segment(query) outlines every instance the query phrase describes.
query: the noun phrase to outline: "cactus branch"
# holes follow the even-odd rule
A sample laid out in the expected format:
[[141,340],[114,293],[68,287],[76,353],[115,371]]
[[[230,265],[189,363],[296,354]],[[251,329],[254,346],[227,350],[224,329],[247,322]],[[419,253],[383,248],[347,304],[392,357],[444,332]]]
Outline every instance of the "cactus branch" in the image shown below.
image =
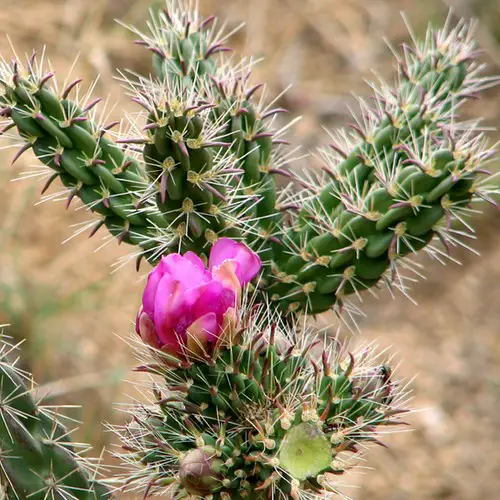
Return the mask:
[[97,480],[97,469],[81,456],[82,451],[77,451],[77,445],[71,441],[70,433],[59,421],[53,409],[45,408],[35,400],[31,392],[32,381],[31,376],[18,368],[16,356],[17,346],[11,345],[3,334],[0,338],[0,482],[8,498],[19,500],[30,498],[43,500],[47,498],[85,500],[103,500],[110,497],[111,492],[103,483]]
[[[291,200],[302,207],[292,226],[284,230],[280,238],[286,247],[272,261],[273,274],[266,288],[276,302],[287,312],[302,310],[315,314],[336,306],[343,308],[347,297],[384,284],[408,292],[404,270],[412,267],[405,258],[423,250],[441,261],[450,247],[459,245],[461,231],[454,222],[471,231],[464,218],[475,212],[471,203],[491,199],[489,193],[495,188],[488,184],[484,167],[489,163],[494,152],[484,135],[478,121],[460,122],[458,114],[463,104],[473,96],[498,83],[498,77],[483,77],[484,66],[476,61],[477,51],[473,36],[473,27],[461,22],[454,27],[446,26],[441,30],[429,28],[424,42],[415,40],[413,47],[404,46],[402,55],[397,55],[398,77],[393,87],[382,81],[372,85],[374,92],[373,105],[360,100],[361,117],[347,130],[334,135],[334,143],[319,152],[326,166],[323,179],[304,183],[305,188]],[[433,243],[444,242],[445,252]]]

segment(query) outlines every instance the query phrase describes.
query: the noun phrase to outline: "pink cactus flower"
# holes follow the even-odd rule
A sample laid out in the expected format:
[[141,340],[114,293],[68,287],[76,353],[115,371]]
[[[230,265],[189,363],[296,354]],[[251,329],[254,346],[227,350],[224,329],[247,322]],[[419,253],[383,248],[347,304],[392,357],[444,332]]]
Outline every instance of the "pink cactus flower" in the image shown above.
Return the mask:
[[160,263],[151,271],[143,294],[142,305],[137,317],[136,330],[145,343],[177,356],[189,353],[199,354],[205,352],[215,343],[230,321],[236,316],[235,312],[238,307],[241,295],[241,288],[258,274],[261,267],[260,258],[245,245],[227,238],[220,238],[213,246],[210,256],[208,270],[199,257],[192,252],[188,252],[184,255],[172,254],[162,258]]

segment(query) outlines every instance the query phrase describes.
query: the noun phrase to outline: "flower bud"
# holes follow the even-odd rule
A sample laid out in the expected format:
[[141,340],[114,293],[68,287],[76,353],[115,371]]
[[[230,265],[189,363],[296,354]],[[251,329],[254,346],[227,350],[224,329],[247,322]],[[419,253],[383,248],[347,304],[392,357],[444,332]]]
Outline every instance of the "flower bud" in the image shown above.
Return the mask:
[[194,449],[188,452],[181,461],[179,472],[179,479],[181,484],[190,494],[202,497],[211,493],[221,484],[222,478],[220,471],[223,461],[217,458],[214,449],[208,446],[200,448]]
[[241,296],[241,288],[257,275],[261,267],[261,261],[257,255],[243,244],[226,238],[221,238],[213,245],[208,270],[200,258],[191,251],[183,255],[171,254],[162,258],[160,263],[151,272],[143,295],[142,306],[137,317],[136,330],[146,344],[177,356],[188,355],[196,356],[210,354],[211,348],[222,334],[230,327],[234,330],[234,323]]

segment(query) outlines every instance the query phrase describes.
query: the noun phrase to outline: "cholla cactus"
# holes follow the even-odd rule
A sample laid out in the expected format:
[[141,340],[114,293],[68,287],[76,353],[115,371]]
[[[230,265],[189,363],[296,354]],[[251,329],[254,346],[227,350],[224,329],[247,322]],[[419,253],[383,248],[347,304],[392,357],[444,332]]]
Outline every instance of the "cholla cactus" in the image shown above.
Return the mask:
[[[382,82],[374,85],[374,105],[361,102],[362,117],[350,132],[340,132],[329,150],[323,152],[328,177],[312,182],[299,181],[300,190],[278,190],[273,176],[287,174],[280,133],[273,130],[274,119],[284,109],[268,107],[255,97],[260,86],[249,84],[251,63],[225,57],[227,36],[212,17],[204,19],[190,2],[167,1],[166,11],[153,14],[149,34],[138,32],[140,44],[151,50],[158,77],[122,76],[134,99],[144,110],[143,116],[133,120],[131,130],[112,141],[109,128],[97,118],[95,98],[68,98],[80,80],[58,87],[53,74],[32,56],[24,68],[19,60],[1,66],[3,89],[0,102],[7,129],[16,127],[25,142],[16,156],[30,148],[48,168],[40,174],[49,176],[45,188],[58,176],[68,189],[68,203],[76,196],[101,217],[93,232],[104,224],[119,240],[139,246],[138,257],[146,256],[153,264],[169,251],[192,251],[205,256],[216,239],[223,236],[243,240],[260,254],[265,266],[261,288],[287,313],[302,311],[315,314],[344,303],[346,296],[386,283],[406,290],[405,280],[399,270],[408,266],[403,258],[423,248],[434,257],[444,253],[430,243],[439,238],[447,250],[458,243],[461,232],[451,223],[462,220],[471,210],[470,203],[480,199],[491,200],[482,179],[491,151],[476,122],[460,123],[456,115],[465,100],[497,82],[496,78],[482,77],[484,66],[474,61],[477,53],[472,30],[465,22],[439,30],[430,28],[424,42],[416,41],[397,56],[398,76],[395,86]],[[301,207],[297,217],[289,214],[290,209]]]
[[20,500],[28,498],[39,499],[54,499],[103,500],[110,497],[110,490],[102,483],[98,481],[97,470],[94,465],[82,458],[81,454],[86,451],[87,446],[72,443],[69,431],[59,422],[53,408],[46,408],[36,401],[31,390],[32,383],[31,376],[17,367],[16,346],[10,344],[3,333],[0,337],[0,484],[7,498]]
[[[463,103],[498,80],[482,76],[485,67],[478,62],[472,28],[463,22],[437,30],[430,27],[424,42],[415,41],[396,56],[398,74],[393,86],[382,81],[372,85],[375,99],[370,106],[361,100],[361,114],[349,131],[337,132],[329,149],[321,150],[326,178],[300,178],[285,168],[294,153],[286,153],[283,133],[293,122],[279,129],[278,116],[286,110],[268,104],[260,85],[251,84],[252,62],[226,56],[228,35],[214,17],[202,18],[194,1],[167,0],[164,12],[152,12],[148,35],[131,28],[139,37],[137,42],[152,52],[155,77],[121,73],[122,82],[142,111],[117,133],[96,112],[98,100],[79,93],[79,79],[58,85],[50,67],[34,55],[26,61],[0,62],[0,114],[5,120],[4,136],[14,129],[23,142],[14,160],[31,148],[44,167],[29,174],[48,178],[43,192],[59,177],[66,189],[68,206],[76,196],[99,218],[90,235],[104,225],[118,240],[135,246],[138,265],[143,257],[157,267],[150,274],[136,324],[142,370],[156,376],[151,405],[132,407],[133,423],[117,430],[124,442],[122,459],[133,468],[124,474],[124,489],[143,490],[147,494],[173,494],[175,498],[325,498],[338,490],[332,477],[344,473],[369,443],[379,443],[380,429],[403,424],[398,417],[405,412],[406,391],[394,379],[392,368],[368,348],[351,353],[337,341],[307,325],[307,315],[345,306],[347,296],[385,284],[407,291],[402,269],[413,269],[406,257],[423,249],[440,260],[471,231],[465,220],[476,200],[492,201],[493,189],[484,183],[485,167],[493,153],[477,121],[461,122],[457,116]],[[39,477],[56,462],[44,459],[32,464],[24,491],[39,495]],[[45,425],[41,418],[26,433],[26,442],[38,446]],[[79,481],[90,481],[73,455],[69,455]],[[275,181],[276,174],[290,178],[290,185],[281,189]],[[444,245],[444,251],[432,243],[437,239]]]
[[[173,249],[207,252],[219,235],[242,237],[242,231],[250,241],[272,238],[271,222],[277,218],[275,186],[268,176],[282,171],[273,167],[272,146],[280,139],[274,139],[272,129],[265,124],[282,109],[264,109],[248,101],[259,87],[247,88],[249,65],[240,64],[234,69],[229,61],[216,65],[213,59],[223,48],[220,41],[225,38],[212,27],[215,19],[201,20],[197,11],[188,6],[169,5],[168,12],[153,18],[151,39],[143,35],[141,41],[154,51],[156,61],[159,53],[168,58],[158,79],[139,77],[125,78],[135,101],[147,111],[138,131],[132,125],[129,136],[120,136],[115,143],[105,135],[111,127],[100,122],[95,113],[96,100],[87,96],[71,101],[69,95],[77,87],[79,79],[64,85],[60,92],[53,74],[32,56],[24,67],[20,61],[2,65],[3,92],[0,101],[8,129],[15,126],[25,141],[18,154],[31,148],[42,162],[49,167],[46,188],[59,176],[68,190],[68,202],[77,196],[102,218],[93,230],[104,224],[118,239],[141,247],[140,256],[146,255],[153,263]],[[119,144],[143,144],[143,150],[120,149]],[[139,153],[143,155],[145,168],[139,168]]]
[[482,177],[490,173],[484,168],[493,154],[476,121],[464,123],[457,121],[457,112],[465,101],[496,82],[496,78],[481,77],[484,66],[475,62],[476,50],[472,28],[463,22],[452,28],[447,26],[442,30],[429,29],[424,42],[414,41],[413,48],[405,45],[401,56],[397,55],[398,77],[395,87],[384,83],[374,84],[374,105],[360,101],[362,117],[346,132],[337,133],[329,149],[321,151],[325,164],[326,177],[303,191],[300,216],[282,238],[286,247],[273,264],[275,278],[268,288],[274,299],[294,310],[306,308],[313,313],[331,308],[334,303],[342,304],[345,296],[385,283],[406,290],[405,278],[398,270],[409,267],[405,256],[423,249],[438,259],[446,254],[431,242],[439,239],[448,253],[471,229],[464,220],[472,211],[471,203],[481,199],[494,203]]
[[257,272],[255,258],[242,244],[220,239],[213,248],[209,272],[195,254],[168,255],[150,275],[137,325],[138,332],[150,349],[140,348],[141,370],[160,378],[152,391],[154,400],[150,406],[141,405],[130,409],[134,418],[130,425],[117,430],[124,443],[122,459],[133,467],[125,473],[127,488],[161,494],[169,492],[176,498],[196,497],[224,499],[237,498],[322,498],[338,490],[328,475],[340,475],[350,468],[369,442],[381,444],[376,431],[404,423],[399,418],[405,411],[406,392],[393,378],[390,366],[378,360],[371,347],[352,353],[331,339],[320,338],[314,329],[298,324],[285,324],[280,315],[271,313],[268,304],[241,303],[241,286]]

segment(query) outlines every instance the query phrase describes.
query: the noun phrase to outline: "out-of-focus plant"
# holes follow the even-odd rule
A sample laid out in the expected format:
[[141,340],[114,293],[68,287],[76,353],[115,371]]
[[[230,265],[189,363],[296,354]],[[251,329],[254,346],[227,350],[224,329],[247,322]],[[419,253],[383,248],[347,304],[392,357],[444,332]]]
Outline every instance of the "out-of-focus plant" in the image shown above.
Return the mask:
[[82,455],[86,450],[86,446],[71,442],[71,433],[57,418],[58,408],[40,405],[32,393],[33,382],[30,375],[16,366],[18,362],[17,345],[12,345],[3,334],[0,339],[0,491],[9,499],[23,499],[27,498],[42,499],[52,498],[57,499],[75,498],[84,500],[109,498],[110,491],[106,486],[98,481],[98,470],[92,462],[84,459]]

